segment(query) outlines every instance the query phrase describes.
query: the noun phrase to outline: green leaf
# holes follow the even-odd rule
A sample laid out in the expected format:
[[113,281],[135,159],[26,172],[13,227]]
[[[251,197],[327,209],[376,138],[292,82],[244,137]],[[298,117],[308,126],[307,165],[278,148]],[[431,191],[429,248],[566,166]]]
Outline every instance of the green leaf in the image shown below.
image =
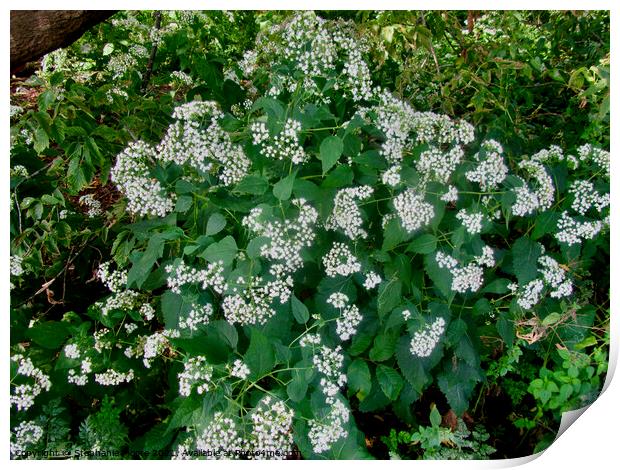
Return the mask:
[[249,241],[246,250],[247,254],[250,259],[255,259],[260,257],[260,253],[262,246],[270,243],[270,239],[264,236],[260,236],[254,238]]
[[182,195],[178,197],[178,198],[175,205],[175,212],[184,213],[188,210],[189,210],[192,205],[193,201],[193,197],[186,195]]
[[436,249],[438,239],[434,235],[430,234],[422,234],[411,242],[406,249],[407,252],[422,254],[426,254],[433,253]]
[[141,288],[151,271],[154,264],[163,254],[164,245],[165,239],[159,234],[157,234],[149,240],[146,250],[141,255],[133,264],[127,275],[127,286],[129,287],[135,285],[136,287]]
[[33,327],[29,328],[25,331],[26,336],[39,346],[48,349],[57,349],[64,344],[66,338],[69,336],[70,332],[67,323],[55,321],[36,323]]
[[251,174],[245,177],[237,184],[233,190],[233,192],[236,192],[254,195],[261,195],[265,193],[269,187],[268,181],[264,176]]
[[398,219],[394,218],[388,222],[383,230],[383,240],[382,251],[386,252],[391,250],[409,237],[409,235],[402,227]]
[[481,291],[481,293],[504,294],[509,291],[508,286],[511,282],[509,279],[501,278],[496,278],[491,282],[484,287]]
[[559,313],[557,312],[553,312],[549,314],[542,320],[542,326],[543,326],[547,327],[555,324],[559,322],[562,317],[563,316]]
[[221,213],[217,212],[210,216],[207,223],[206,232],[206,236],[214,235],[218,233],[225,228],[226,224],[226,219]]
[[300,402],[305,398],[307,391],[308,387],[308,383],[305,377],[304,371],[296,370],[291,371],[292,379],[287,385],[287,393],[290,399],[296,402]]
[[168,290],[161,297],[161,306],[165,327],[169,329],[174,329],[178,328],[179,317],[188,312],[190,305],[185,303],[183,298],[181,295]]
[[378,313],[380,318],[384,317],[389,312],[400,304],[402,299],[401,295],[402,287],[402,282],[395,278],[393,278],[388,281],[385,281],[380,285],[378,293]]
[[334,166],[342,154],[344,146],[342,140],[336,136],[331,136],[324,139],[321,143],[319,151],[319,158],[322,163],[322,170],[323,174],[326,174],[328,170]]
[[377,379],[384,394],[393,401],[396,400],[403,386],[403,379],[397,371],[390,367],[380,364],[377,368],[376,373]]
[[272,370],[275,363],[275,356],[272,344],[270,342],[265,335],[255,328],[251,328],[251,333],[250,344],[244,356],[244,361],[248,366],[250,370],[250,374],[249,378],[252,380],[257,380],[264,376],[266,373]]
[[522,237],[517,240],[512,247],[513,265],[513,269],[520,285],[524,285],[536,278],[538,274],[537,262],[542,253],[541,245],[526,237]]
[[532,230],[531,237],[532,240],[537,240],[547,234],[552,234],[556,231],[557,223],[561,215],[552,211],[545,211],[537,216],[534,222],[534,229]]
[[396,346],[397,333],[391,331],[376,336],[374,341],[373,346],[369,352],[369,356],[372,361],[381,362],[390,359],[394,354]]
[[350,390],[356,393],[359,400],[362,400],[370,393],[372,384],[370,371],[366,362],[359,358],[353,361],[349,366],[347,372],[347,381],[349,390]]
[[450,270],[440,268],[437,262],[434,254],[427,254],[424,259],[424,268],[426,273],[432,281],[432,286],[436,288],[442,294],[445,299],[449,299],[452,295],[451,286],[452,280],[452,276],[449,271]]
[[237,247],[235,239],[229,235],[221,240],[208,246],[199,256],[210,262],[223,261],[224,265],[227,266],[231,265],[237,253]]
[[113,43],[106,43],[103,48],[103,56],[107,56],[111,54],[114,50],[115,48]]
[[430,383],[431,379],[426,372],[421,361],[412,355],[410,349],[410,338],[406,336],[401,336],[398,340],[396,348],[396,359],[399,367],[403,375],[413,388],[413,389],[419,393],[423,391],[425,386]]
[[34,149],[37,153],[41,153],[44,150],[49,147],[49,138],[47,134],[43,128],[38,128],[34,135],[34,143],[33,145]]
[[274,185],[273,192],[274,196],[280,200],[288,200],[291,196],[296,174],[296,172],[291,173],[291,174],[284,178]]
[[449,404],[457,416],[461,416],[467,409],[469,405],[469,399],[477,382],[481,381],[483,377],[478,368],[473,367],[465,362],[454,358],[454,360],[445,361],[443,371],[437,375],[437,382],[441,391],[443,392],[447,399]]
[[297,298],[293,293],[291,296],[291,307],[292,313],[297,322],[301,324],[305,324],[309,318],[309,311],[305,304],[299,300]]
[[441,424],[442,419],[440,414],[436,406],[433,404],[431,409],[430,418],[431,425],[434,427],[439,427]]

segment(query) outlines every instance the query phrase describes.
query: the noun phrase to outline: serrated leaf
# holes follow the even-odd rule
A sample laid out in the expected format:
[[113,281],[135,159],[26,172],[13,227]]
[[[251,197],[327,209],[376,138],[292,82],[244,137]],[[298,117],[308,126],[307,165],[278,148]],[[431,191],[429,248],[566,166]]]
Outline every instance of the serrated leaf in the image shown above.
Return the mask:
[[56,321],[48,321],[35,324],[35,325],[25,331],[26,336],[39,346],[48,349],[57,349],[64,344],[65,340],[70,333],[68,328],[69,324]]
[[322,163],[322,171],[324,175],[331,169],[341,156],[344,148],[343,142],[338,136],[330,136],[322,140],[319,151],[319,158]]
[[372,385],[371,374],[367,364],[364,360],[358,358],[349,365],[347,372],[347,381],[349,389],[357,394],[358,399],[362,400],[370,393]]
[[396,346],[396,334],[391,331],[390,332],[377,335],[374,340],[373,346],[369,352],[369,356],[372,361],[381,362],[390,359],[394,354]]
[[553,312],[549,314],[542,320],[542,326],[543,326],[547,327],[555,324],[559,322],[562,317],[563,316],[559,313],[557,312]]
[[408,252],[422,254],[427,254],[431,253],[435,251],[437,246],[437,239],[434,235],[430,234],[422,234],[414,239],[407,247],[406,250]]
[[299,402],[305,398],[307,391],[308,387],[308,383],[306,379],[303,371],[297,370],[291,371],[292,379],[287,385],[287,393],[290,399],[295,402]]
[[293,293],[291,296],[291,310],[294,317],[299,324],[304,324],[308,321],[309,317],[309,311],[305,304],[298,299],[296,297]]
[[454,358],[444,363],[444,367],[441,373],[437,375],[437,382],[441,391],[443,392],[447,399],[449,404],[457,416],[461,416],[467,409],[469,405],[469,399],[476,383],[482,380],[482,376],[479,369],[472,366],[463,361]]
[[217,212],[212,214],[209,218],[207,222],[206,233],[207,236],[214,235],[218,233],[224,229],[226,225],[226,219],[221,213]]
[[534,222],[534,228],[531,233],[531,240],[537,240],[547,234],[551,234],[555,233],[557,227],[557,223],[561,215],[552,211],[545,211],[537,216]]
[[397,279],[393,278],[383,282],[379,287],[377,303],[378,312],[380,319],[400,304],[402,299],[401,295],[402,291],[402,282]]
[[396,359],[401,372],[406,379],[416,392],[421,393],[424,389],[431,379],[424,369],[422,362],[411,354],[410,347],[410,338],[406,336],[402,336],[397,340],[396,351]]
[[377,368],[376,372],[377,380],[384,394],[392,401],[396,400],[403,386],[403,379],[397,371],[390,367],[380,364]]
[[449,270],[440,268],[435,258],[435,254],[427,254],[424,259],[424,268],[426,273],[431,280],[433,286],[442,294],[445,299],[449,299],[452,295],[451,287],[452,281],[452,276]]
[[537,262],[542,253],[541,245],[526,237],[522,237],[515,242],[511,250],[513,258],[513,269],[520,285],[524,285],[536,278],[538,274]]
[[508,285],[512,282],[508,279],[502,278],[496,278],[484,287],[481,291],[481,293],[506,294],[509,290]]

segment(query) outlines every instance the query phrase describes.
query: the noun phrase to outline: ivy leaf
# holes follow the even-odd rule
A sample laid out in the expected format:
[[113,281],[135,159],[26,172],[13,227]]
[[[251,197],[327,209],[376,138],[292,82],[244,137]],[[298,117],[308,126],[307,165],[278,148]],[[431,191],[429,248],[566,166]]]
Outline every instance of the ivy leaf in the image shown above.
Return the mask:
[[372,385],[371,374],[367,364],[364,360],[358,358],[349,365],[347,372],[347,381],[349,389],[357,394],[358,399],[362,400],[370,393]]
[[296,172],[291,173],[291,174],[284,178],[274,185],[273,192],[274,196],[280,200],[288,200],[291,196],[296,174]]
[[537,277],[538,271],[537,262],[542,253],[541,245],[526,237],[522,237],[517,240],[512,247],[513,265],[513,269],[520,285],[524,285]]
[[226,224],[226,219],[221,213],[217,212],[210,216],[207,223],[206,232],[206,236],[213,235],[218,233],[225,228]]
[[319,154],[319,158],[322,163],[322,171],[324,175],[338,160],[342,154],[344,146],[342,140],[336,136],[331,136],[324,139],[320,145]]
[[291,296],[291,310],[294,317],[298,323],[303,324],[307,322],[309,318],[309,313],[308,309],[303,302],[297,299],[293,293]]
[[380,364],[376,369],[377,380],[384,394],[392,401],[396,400],[403,386],[403,379],[397,371],[390,367]]
[[275,363],[275,356],[272,344],[270,342],[265,335],[258,330],[252,327],[251,332],[250,344],[244,356],[244,361],[248,366],[250,370],[250,380],[257,380],[264,376],[264,374],[272,370]]

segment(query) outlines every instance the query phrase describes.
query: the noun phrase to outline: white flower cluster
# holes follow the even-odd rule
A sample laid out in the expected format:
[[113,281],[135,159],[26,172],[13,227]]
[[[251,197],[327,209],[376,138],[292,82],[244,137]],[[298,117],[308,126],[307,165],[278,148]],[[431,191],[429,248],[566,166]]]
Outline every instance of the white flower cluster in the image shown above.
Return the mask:
[[151,360],[161,354],[168,345],[168,339],[165,331],[162,332],[156,332],[149,336],[144,338],[144,342],[142,346],[143,363],[146,368],[151,368]]
[[433,205],[424,201],[424,197],[416,192],[415,190],[410,188],[403,192],[393,199],[393,203],[403,228],[409,232],[413,232],[421,228],[430,223],[435,214]]
[[[249,454],[251,458],[266,458],[283,459],[286,454],[291,450],[293,445],[292,422],[294,415],[294,411],[288,408],[282,400],[275,399],[270,396],[264,396],[257,405],[251,414],[251,419],[253,426],[248,446],[253,452]],[[280,451],[281,455],[277,455],[276,451]]]
[[228,455],[234,458],[245,448],[243,439],[240,434],[234,421],[230,418],[226,417],[220,412],[216,412],[213,417],[200,436],[196,441],[196,448],[204,452],[211,451],[206,457],[208,459],[215,459],[214,451],[218,450],[222,451],[226,451]]
[[535,279],[526,284],[523,288],[519,289],[519,286],[515,284],[509,284],[507,288],[516,293],[518,290],[517,297],[517,304],[526,310],[530,309],[540,301],[544,288],[544,282],[540,279]]
[[35,398],[43,391],[49,391],[52,385],[49,377],[41,371],[41,369],[35,367],[30,358],[25,357],[21,354],[16,354],[11,357],[11,361],[17,363],[17,375],[33,379],[33,383],[16,385],[10,397],[10,404],[15,405],[18,411],[26,410],[30,408],[34,403]]
[[503,150],[502,146],[494,140],[487,140],[481,143],[481,150],[474,155],[474,159],[476,164],[475,168],[465,173],[466,180],[478,183],[483,191],[489,191],[497,188],[504,180],[508,174],[508,168],[505,164],[502,156]]
[[127,290],[123,291],[117,292],[110,296],[103,302],[97,302],[93,304],[101,309],[102,315],[107,316],[112,310],[132,310],[139,302],[141,295],[139,292],[131,290]]
[[219,109],[217,103],[210,101],[192,101],[175,108],[172,117],[177,120],[168,127],[166,134],[157,148],[158,160],[165,162],[173,162],[181,166],[185,165],[199,172],[206,173],[219,169],[218,177],[224,185],[229,185],[239,182],[247,173],[251,164],[240,145],[233,144],[227,132],[222,129],[219,122],[224,115]]
[[370,290],[374,288],[379,284],[380,284],[382,280],[381,278],[377,273],[373,272],[368,272],[366,276],[363,286],[368,290]]
[[420,357],[426,357],[430,356],[440,340],[445,331],[446,323],[444,317],[437,317],[433,322],[433,323],[422,328],[413,335],[410,345],[410,351],[413,356]]
[[10,274],[13,276],[21,276],[24,272],[24,270],[22,266],[23,260],[24,259],[20,256],[16,255],[10,255]]
[[40,441],[44,434],[44,429],[33,421],[23,421],[14,428],[11,434],[10,453],[13,458],[21,457],[24,452],[28,450],[29,446],[36,444]]
[[320,382],[323,393],[328,397],[333,397],[346,382],[348,378],[341,371],[344,361],[344,357],[341,353],[342,348],[338,345],[334,350],[322,344],[319,350],[313,356],[313,363],[319,372],[324,375]]
[[461,221],[467,232],[471,234],[476,234],[481,232],[482,228],[483,214],[479,212],[468,212],[466,209],[462,209],[456,214],[456,218]]
[[155,316],[155,310],[150,304],[146,303],[140,307],[139,312],[143,319],[147,322],[151,321]]
[[581,162],[586,162],[590,161],[594,162],[597,166],[603,170],[605,176],[608,178],[610,177],[610,154],[609,152],[596,147],[594,147],[590,144],[585,144],[580,147],[577,150],[578,155]]
[[193,83],[193,79],[186,73],[182,71],[172,71],[171,76],[172,80],[180,83],[187,86],[191,86]]
[[238,60],[238,65],[242,72],[244,77],[249,77],[257,67],[258,55],[257,51],[249,50],[244,52],[243,58],[239,62]]
[[101,206],[101,202],[95,199],[92,194],[87,194],[79,197],[79,204],[87,206],[87,214],[89,218],[93,218],[97,216],[101,215],[102,211]]
[[419,159],[415,164],[416,169],[421,173],[424,182],[429,181],[437,181],[443,183],[447,183],[456,169],[458,164],[463,160],[464,154],[463,149],[459,146],[452,147],[447,153],[436,147],[432,146],[428,149],[421,153]]
[[341,439],[346,438],[348,434],[344,426],[349,420],[349,411],[341,400],[337,399],[331,399],[331,406],[329,414],[320,420],[316,419],[309,420],[309,426],[308,437],[313,447],[313,451],[318,454],[326,451],[330,449],[332,445]]
[[259,145],[264,142],[266,142],[269,138],[269,133],[265,122],[253,122],[250,126],[252,137],[252,141],[254,145]]
[[[262,151],[266,157],[279,160],[290,160],[294,164],[300,164],[305,162],[308,158],[299,140],[298,136],[301,131],[301,122],[288,118],[284,125],[283,130],[274,137],[272,142],[263,146]],[[259,127],[259,135],[253,134],[253,139],[255,142],[261,139],[265,142],[265,135]]]
[[451,256],[439,251],[436,254],[436,261],[440,268],[449,269],[452,276],[451,290],[460,293],[464,293],[468,291],[475,292],[483,285],[483,271],[482,266],[492,267],[494,264],[494,259],[492,249],[487,246],[483,251],[483,255],[475,258],[474,261],[464,266],[460,266],[457,260]]
[[107,287],[111,292],[116,293],[120,291],[126,287],[127,281],[127,270],[119,270],[111,271],[110,266],[111,262],[110,261],[100,264],[96,274],[100,281],[107,286]]
[[401,177],[400,173],[402,169],[401,165],[391,165],[382,175],[382,180],[383,184],[392,187],[396,187],[401,181]]
[[535,182],[535,190],[530,190],[526,182],[522,179],[523,185],[515,189],[516,200],[512,207],[512,213],[518,216],[522,216],[530,214],[537,210],[545,210],[550,208],[554,201],[555,188],[551,177],[547,172],[542,164],[538,161],[524,160],[519,163],[519,168],[524,169]]
[[571,206],[573,210],[583,216],[593,207],[600,213],[605,208],[609,206],[610,202],[610,194],[608,193],[602,194],[595,190],[593,185],[590,181],[584,180],[576,180],[571,185],[568,192],[573,195],[574,199]]
[[108,386],[117,386],[125,382],[128,383],[134,379],[134,373],[132,369],[125,373],[117,371],[113,369],[109,369],[102,373],[95,374],[95,381],[101,385]]
[[249,376],[251,371],[247,365],[240,359],[236,359],[233,364],[231,372],[231,376],[243,379],[244,381]]
[[334,199],[334,206],[332,211],[325,224],[326,230],[340,230],[348,237],[353,240],[358,237],[367,238],[367,232],[362,228],[363,222],[362,214],[355,201],[367,200],[373,193],[373,188],[369,186],[361,186],[357,187],[345,188],[338,191]]
[[361,271],[361,264],[346,245],[340,242],[335,242],[328,253],[324,256],[322,261],[325,267],[325,271],[328,277],[345,276]]
[[167,274],[167,284],[171,291],[178,294],[181,294],[181,287],[187,284],[201,284],[202,289],[212,288],[216,292],[221,294],[227,288],[223,274],[224,270],[223,261],[218,261],[213,263],[209,263],[205,269],[197,269],[187,265],[181,258],[178,262],[166,266],[165,270]]
[[347,295],[339,292],[330,295],[327,301],[336,308],[341,309],[341,315],[336,322],[336,332],[341,340],[345,341],[351,338],[357,331],[357,327],[362,320],[362,316],[357,305],[348,305],[349,299]]
[[299,342],[300,346],[302,347],[306,347],[312,345],[320,345],[321,343],[321,337],[319,333],[305,333],[307,334],[303,335]]
[[302,198],[291,201],[299,210],[297,219],[281,221],[276,219],[262,220],[263,211],[261,207],[253,208],[247,216],[242,219],[242,225],[258,235],[269,238],[269,242],[261,247],[260,255],[274,261],[280,262],[285,271],[292,273],[300,269],[303,265],[301,250],[312,245],[316,235],[313,230],[318,218],[318,212]]
[[74,359],[79,359],[80,357],[80,351],[77,345],[75,344],[70,343],[70,344],[65,345],[64,350],[65,355],[67,358]]
[[16,165],[10,168],[10,176],[13,177],[24,177],[24,178],[29,176],[29,173],[26,167],[22,165]]
[[209,383],[211,380],[213,372],[213,366],[209,365],[204,356],[197,356],[188,358],[184,365],[184,370],[178,374],[179,384],[179,394],[186,397],[190,395],[193,388],[196,386],[196,390],[199,395],[209,391]]
[[103,350],[107,350],[112,348],[113,342],[110,336],[110,330],[107,328],[103,328],[98,330],[93,333],[94,344],[94,348],[98,353],[102,353]]
[[166,193],[160,182],[150,176],[149,165],[153,164],[157,159],[156,151],[153,147],[141,141],[137,141],[129,144],[117,157],[115,165],[112,169],[110,175],[111,180],[115,183],[118,189],[127,199],[127,208],[129,212],[140,216],[151,215],[163,217],[174,209],[175,201],[175,195]]
[[604,227],[603,221],[599,220],[581,222],[570,216],[567,211],[564,211],[557,223],[557,231],[555,234],[555,238],[560,242],[566,243],[569,245],[580,244],[585,239],[593,239]]
[[212,305],[207,303],[206,305],[193,304],[191,309],[187,316],[179,317],[179,328],[183,329],[187,329],[193,332],[197,330],[200,325],[206,325],[209,321],[210,318],[213,313],[213,309]]
[[67,379],[68,383],[72,383],[80,386],[84,386],[88,381],[88,374],[92,372],[92,361],[88,358],[86,358],[81,361],[80,368],[80,373],[78,374],[75,369],[69,369]]

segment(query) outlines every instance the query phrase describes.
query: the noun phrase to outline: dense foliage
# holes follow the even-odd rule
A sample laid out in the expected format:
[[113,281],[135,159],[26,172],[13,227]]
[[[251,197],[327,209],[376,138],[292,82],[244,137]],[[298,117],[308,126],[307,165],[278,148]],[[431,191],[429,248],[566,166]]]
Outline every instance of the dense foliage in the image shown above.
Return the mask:
[[60,456],[78,458],[496,458],[525,455],[551,444],[562,413],[596,400],[606,374],[609,312],[609,16],[607,12],[351,12],[238,12],[120,12],[68,48],[48,55],[34,77],[12,83],[11,134],[11,451],[14,458]]

